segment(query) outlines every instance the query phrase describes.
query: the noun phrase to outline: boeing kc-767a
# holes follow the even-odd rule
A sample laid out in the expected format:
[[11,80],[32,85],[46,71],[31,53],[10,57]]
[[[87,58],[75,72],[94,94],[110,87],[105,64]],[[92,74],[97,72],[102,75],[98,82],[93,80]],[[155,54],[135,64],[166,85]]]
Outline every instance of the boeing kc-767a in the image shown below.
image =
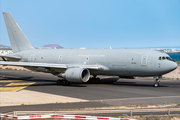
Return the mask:
[[154,86],[157,87],[159,86],[160,79],[162,75],[172,71],[177,68],[177,63],[172,60],[167,54],[158,51],[146,49],[35,49],[22,31],[9,12],[3,12],[3,14],[13,53],[9,55],[0,55],[4,59],[0,63],[2,65],[6,65],[21,66],[31,70],[40,72],[51,73],[56,76],[60,78],[57,82],[57,84],[67,85],[72,82],[81,82],[94,81],[98,82],[101,80],[95,76],[99,75],[118,76],[121,78],[147,77],[153,77],[155,81]]

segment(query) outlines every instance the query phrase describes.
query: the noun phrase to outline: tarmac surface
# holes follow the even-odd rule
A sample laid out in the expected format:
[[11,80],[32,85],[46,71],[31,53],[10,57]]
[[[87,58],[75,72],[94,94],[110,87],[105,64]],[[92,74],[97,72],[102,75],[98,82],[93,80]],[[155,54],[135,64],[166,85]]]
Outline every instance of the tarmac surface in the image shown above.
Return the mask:
[[[16,92],[23,90],[33,91],[42,93],[46,93],[54,95],[63,96],[71,98],[77,98],[75,99],[85,100],[85,102],[67,103],[57,103],[45,104],[31,105],[9,106],[0,107],[0,111],[1,113],[19,110],[23,111],[24,110],[49,110],[70,109],[74,109],[94,107],[117,106],[131,104],[143,104],[166,103],[180,103],[180,80],[161,79],[160,87],[156,88],[153,87],[154,81],[150,78],[126,79],[119,79],[118,77],[114,77],[98,76],[102,79],[100,84],[80,84],[76,83],[69,86],[61,86],[56,84],[56,81],[58,78],[50,74],[39,73],[27,71],[5,70],[0,70],[0,79],[1,83],[0,90],[4,90]],[[23,85],[19,84],[18,85],[14,84],[14,81],[18,81],[18,79],[20,84],[23,81]],[[26,82],[33,84],[24,85]],[[6,89],[2,88],[6,85]],[[12,88],[13,85],[13,90]]]

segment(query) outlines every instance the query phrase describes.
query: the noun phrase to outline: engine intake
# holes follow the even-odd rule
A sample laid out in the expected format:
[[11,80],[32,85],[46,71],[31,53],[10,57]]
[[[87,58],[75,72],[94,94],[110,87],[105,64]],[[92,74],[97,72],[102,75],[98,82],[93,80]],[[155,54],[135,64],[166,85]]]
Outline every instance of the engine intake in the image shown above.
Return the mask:
[[88,81],[90,77],[90,73],[88,69],[84,68],[70,68],[68,69],[67,69],[65,73],[59,75],[59,77],[62,77],[70,82],[87,82]]

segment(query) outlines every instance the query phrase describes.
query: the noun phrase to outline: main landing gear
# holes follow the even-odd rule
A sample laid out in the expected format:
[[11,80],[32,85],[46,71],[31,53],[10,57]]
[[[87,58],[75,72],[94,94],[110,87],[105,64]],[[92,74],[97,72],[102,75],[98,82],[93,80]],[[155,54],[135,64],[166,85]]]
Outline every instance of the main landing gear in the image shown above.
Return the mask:
[[96,77],[96,75],[92,77],[91,77],[88,82],[89,83],[94,83],[92,84],[99,83],[100,83],[100,78],[98,77]]
[[159,87],[160,80],[158,80],[162,77],[160,76],[154,76],[153,79],[155,80],[154,87],[157,87],[155,88]]
[[62,85],[66,86],[70,84],[67,80],[61,79],[63,80],[59,79],[58,78],[57,83],[58,85]]

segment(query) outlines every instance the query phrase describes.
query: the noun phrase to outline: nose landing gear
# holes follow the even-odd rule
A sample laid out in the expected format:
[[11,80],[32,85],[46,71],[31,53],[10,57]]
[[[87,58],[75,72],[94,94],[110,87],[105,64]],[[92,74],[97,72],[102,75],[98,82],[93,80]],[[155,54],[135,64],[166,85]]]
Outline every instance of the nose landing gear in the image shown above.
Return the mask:
[[160,80],[159,79],[163,77],[161,76],[154,76],[153,79],[155,80],[154,87],[157,87],[155,88],[159,87]]

